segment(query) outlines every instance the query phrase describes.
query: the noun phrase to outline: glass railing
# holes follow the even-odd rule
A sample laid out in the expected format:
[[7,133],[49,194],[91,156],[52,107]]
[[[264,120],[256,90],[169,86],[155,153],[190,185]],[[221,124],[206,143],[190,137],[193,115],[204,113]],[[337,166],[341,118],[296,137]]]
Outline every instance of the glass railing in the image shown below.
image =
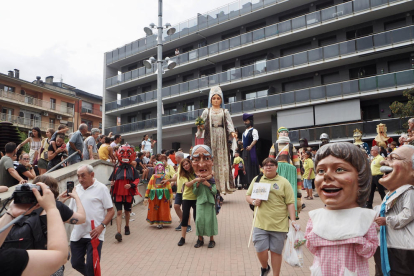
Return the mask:
[[98,109],[92,109],[86,108],[82,108],[81,111],[82,114],[91,114],[95,115],[102,116],[102,111],[101,111]]
[[[285,21],[260,29],[231,38],[174,57],[178,65],[185,64],[189,62],[203,58],[238,47],[244,46],[258,41],[264,39],[285,34],[310,27],[315,25],[329,22],[339,18],[348,16],[395,2],[406,2],[402,0],[355,0],[334,6]],[[200,30],[244,14],[242,10],[250,12],[276,3],[285,1],[267,0],[244,1],[242,0],[228,5],[198,17],[174,26],[178,32],[171,36],[163,36],[163,43],[167,43],[172,40],[194,33]],[[108,64],[154,47],[156,46],[156,34],[128,44],[111,52],[106,53],[106,59]],[[145,75],[138,74],[140,78]]]
[[[243,67],[231,69],[227,71],[178,84],[162,88],[162,98],[172,97],[177,95],[191,93],[191,91],[198,91],[213,86],[239,81],[266,74],[273,74],[294,68],[306,66],[316,62],[327,61],[337,58],[345,58],[351,55],[359,53],[363,54],[368,51],[379,50],[385,47],[396,46],[409,42],[414,44],[414,25],[405,27],[385,32],[379,33],[356,39],[309,50],[291,55],[261,62]],[[156,99],[156,90],[108,103],[106,103],[106,112],[123,107],[155,101]]]
[[[414,85],[414,69],[403,71],[348,81],[313,87],[271,95],[264,97],[257,98],[226,104],[225,107],[232,115],[259,110],[268,109],[274,110],[299,105],[305,105],[320,101],[334,100],[337,98],[345,98],[352,95],[362,95],[385,89],[392,89],[399,88],[403,89],[408,86]],[[110,132],[124,134],[124,133],[133,132],[156,128],[156,119],[142,121],[111,127],[105,129],[106,135]],[[163,126],[187,123],[195,121],[196,118],[201,115],[204,109],[200,109],[193,111],[167,116],[163,116]]]
[[[278,3],[289,1],[290,0],[238,0],[226,5],[203,14],[198,14],[198,16],[187,20],[173,26],[177,30],[173,35],[169,36],[164,31],[162,39],[164,44],[192,34],[202,30],[235,18]],[[124,58],[152,48],[156,46],[157,40],[156,42],[157,35],[151,35],[133,42],[109,52],[106,53],[106,63],[109,64]]]
[[56,104],[51,102],[42,100],[37,98],[34,98],[29,96],[23,95],[8,91],[4,91],[3,89],[0,89],[0,98],[7,99],[16,102],[33,106],[37,108],[42,108],[46,110],[53,110],[54,112],[58,112],[64,114],[62,115],[66,115],[73,116],[73,108],[66,107],[64,108],[60,106],[56,106]]
[[378,120],[345,124],[336,125],[320,127],[309,128],[296,130],[289,130],[289,136],[292,143],[299,143],[299,138],[306,138],[310,142],[319,142],[319,138],[322,133],[327,133],[332,140],[339,139],[353,139],[353,131],[357,128],[361,130],[364,135],[363,140],[365,136],[376,136],[377,134],[376,129],[377,125],[381,123],[386,124],[387,128],[387,134],[389,135],[396,134],[403,129],[403,125],[406,121],[399,118],[391,118],[393,119]]

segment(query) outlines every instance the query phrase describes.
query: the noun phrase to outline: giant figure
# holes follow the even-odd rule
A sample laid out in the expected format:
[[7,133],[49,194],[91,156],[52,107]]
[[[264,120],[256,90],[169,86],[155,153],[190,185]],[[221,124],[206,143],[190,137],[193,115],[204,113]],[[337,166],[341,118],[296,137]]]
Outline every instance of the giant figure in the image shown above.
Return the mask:
[[245,167],[247,182],[248,186],[252,182],[253,178],[260,174],[259,164],[257,156],[257,151],[256,144],[259,139],[258,131],[253,126],[253,115],[249,114],[243,114],[243,119],[246,129],[242,137],[243,146],[242,159],[243,157]]

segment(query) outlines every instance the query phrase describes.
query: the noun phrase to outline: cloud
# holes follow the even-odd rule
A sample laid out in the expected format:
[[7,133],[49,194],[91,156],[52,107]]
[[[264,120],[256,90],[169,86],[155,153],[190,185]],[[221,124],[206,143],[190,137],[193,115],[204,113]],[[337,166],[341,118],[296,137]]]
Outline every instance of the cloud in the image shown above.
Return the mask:
[[[103,63],[104,53],[131,42],[144,36],[143,28],[152,22],[157,23],[157,5],[158,1],[138,0],[111,1],[107,0],[100,1],[96,0],[83,1],[79,0],[63,1],[41,0],[42,1],[22,0],[18,1],[2,1],[2,39],[0,45],[0,72],[4,73],[15,68],[21,70],[20,77],[25,80],[30,81],[35,80],[36,76],[46,77],[52,75],[59,81],[62,74],[64,82],[91,93],[102,95],[103,83]],[[199,13],[206,12],[223,5],[223,1],[215,0],[204,1],[196,0],[186,1],[182,0],[164,1],[163,18],[163,23],[175,24],[194,17]]]

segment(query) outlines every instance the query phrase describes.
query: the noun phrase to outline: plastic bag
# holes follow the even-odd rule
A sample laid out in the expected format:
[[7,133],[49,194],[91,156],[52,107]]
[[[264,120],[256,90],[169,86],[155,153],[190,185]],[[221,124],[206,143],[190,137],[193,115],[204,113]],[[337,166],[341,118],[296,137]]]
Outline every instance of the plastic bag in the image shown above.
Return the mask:
[[304,233],[301,231],[296,231],[294,227],[291,226],[287,235],[287,237],[285,245],[285,249],[283,253],[283,259],[290,265],[294,267],[302,267],[304,263],[302,246],[304,245],[306,241],[304,237]]

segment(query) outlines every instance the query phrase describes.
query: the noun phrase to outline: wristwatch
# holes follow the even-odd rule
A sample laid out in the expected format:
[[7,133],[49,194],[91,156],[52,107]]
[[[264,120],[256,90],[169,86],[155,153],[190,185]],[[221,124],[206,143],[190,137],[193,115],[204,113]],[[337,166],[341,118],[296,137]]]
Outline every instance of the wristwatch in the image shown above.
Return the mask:
[[252,203],[252,205],[256,206],[255,205],[255,200],[253,200]]
[[102,223],[101,224],[104,228],[105,229],[106,229],[106,225]]

